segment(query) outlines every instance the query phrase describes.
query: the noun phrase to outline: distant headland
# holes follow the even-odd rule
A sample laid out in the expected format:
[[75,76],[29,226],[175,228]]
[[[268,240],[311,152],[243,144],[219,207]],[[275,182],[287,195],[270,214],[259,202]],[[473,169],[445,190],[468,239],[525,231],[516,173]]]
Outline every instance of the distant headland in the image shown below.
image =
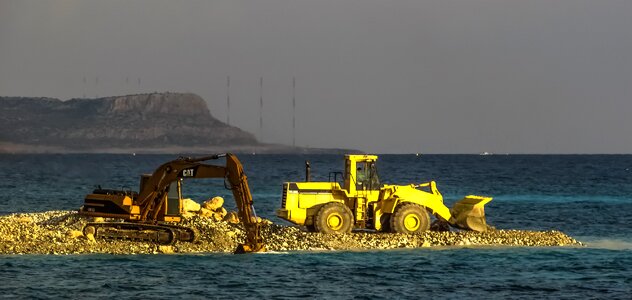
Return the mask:
[[356,150],[294,147],[285,145],[261,143],[250,133],[222,122],[212,116],[205,102],[200,96],[190,93],[151,93],[90,99],[74,99],[63,101],[53,98],[0,97],[0,153],[170,153],[213,153],[224,152],[247,153],[338,153],[359,152]]

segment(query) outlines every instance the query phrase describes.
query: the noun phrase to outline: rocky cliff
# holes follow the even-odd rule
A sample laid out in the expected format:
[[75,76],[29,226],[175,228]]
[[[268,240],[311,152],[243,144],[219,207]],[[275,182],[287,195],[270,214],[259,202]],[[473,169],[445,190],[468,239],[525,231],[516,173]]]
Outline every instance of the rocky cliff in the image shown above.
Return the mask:
[[236,127],[230,126],[218,120],[211,115],[204,100],[195,94],[185,93],[155,93],[91,99],[73,99],[66,101],[48,98],[0,97],[0,142],[5,152],[12,147],[18,151],[31,148],[30,153],[33,147],[38,147],[56,152],[121,152],[116,150],[134,149],[157,150],[145,152],[165,152],[159,149],[187,149],[211,147],[221,147],[258,146],[259,144],[253,135]]

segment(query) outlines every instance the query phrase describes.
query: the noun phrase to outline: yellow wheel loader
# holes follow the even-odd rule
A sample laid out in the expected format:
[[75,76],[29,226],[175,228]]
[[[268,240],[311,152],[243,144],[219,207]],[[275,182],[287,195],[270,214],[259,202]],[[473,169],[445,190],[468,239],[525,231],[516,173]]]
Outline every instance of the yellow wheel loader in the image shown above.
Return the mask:
[[434,181],[419,184],[399,185],[381,184],[377,173],[376,162],[378,158],[376,155],[345,155],[345,173],[330,172],[328,182],[310,182],[310,165],[306,161],[306,182],[287,182],[283,184],[282,207],[276,211],[277,216],[295,224],[306,226],[308,230],[325,233],[344,233],[356,229],[372,229],[378,231],[405,233],[416,233],[429,230],[431,225],[430,215],[434,215],[436,219],[434,226],[439,230],[449,225],[457,228],[482,232],[488,230],[483,206],[493,198],[470,195],[455,203],[451,209],[444,205],[443,198]]

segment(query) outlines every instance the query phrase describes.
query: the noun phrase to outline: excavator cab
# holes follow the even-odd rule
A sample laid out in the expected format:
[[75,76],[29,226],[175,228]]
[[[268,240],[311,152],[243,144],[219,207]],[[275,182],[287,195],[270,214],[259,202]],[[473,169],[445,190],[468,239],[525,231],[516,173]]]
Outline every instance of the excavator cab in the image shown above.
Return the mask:
[[166,205],[165,210],[165,220],[170,222],[170,219],[175,217],[179,219],[182,212],[182,178],[171,183],[168,189]]
[[[178,222],[181,220],[181,216],[183,212],[182,201],[182,179],[180,178],[170,183],[167,189],[166,198],[166,202],[163,210],[159,216],[159,219],[168,222]],[[150,180],[152,174],[142,174],[140,177],[140,182],[139,191],[142,191],[145,187],[146,183]]]

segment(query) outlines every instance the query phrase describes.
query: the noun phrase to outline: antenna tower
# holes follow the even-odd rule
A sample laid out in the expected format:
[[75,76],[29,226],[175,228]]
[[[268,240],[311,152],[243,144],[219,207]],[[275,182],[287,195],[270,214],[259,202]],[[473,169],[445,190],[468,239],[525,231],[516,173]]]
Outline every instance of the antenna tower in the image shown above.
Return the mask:
[[83,78],[83,98],[86,98],[86,94],[87,86],[86,88],[87,84],[87,80],[85,76]]
[[296,148],[296,77],[292,77],[292,146]]
[[227,124],[230,125],[230,76],[227,76]]
[[263,106],[263,98],[262,94],[263,88],[263,77],[260,77],[260,108],[259,113],[260,119],[259,117],[260,133],[260,138],[262,142],[263,140],[263,135],[262,137],[263,131],[263,120],[262,116]]

